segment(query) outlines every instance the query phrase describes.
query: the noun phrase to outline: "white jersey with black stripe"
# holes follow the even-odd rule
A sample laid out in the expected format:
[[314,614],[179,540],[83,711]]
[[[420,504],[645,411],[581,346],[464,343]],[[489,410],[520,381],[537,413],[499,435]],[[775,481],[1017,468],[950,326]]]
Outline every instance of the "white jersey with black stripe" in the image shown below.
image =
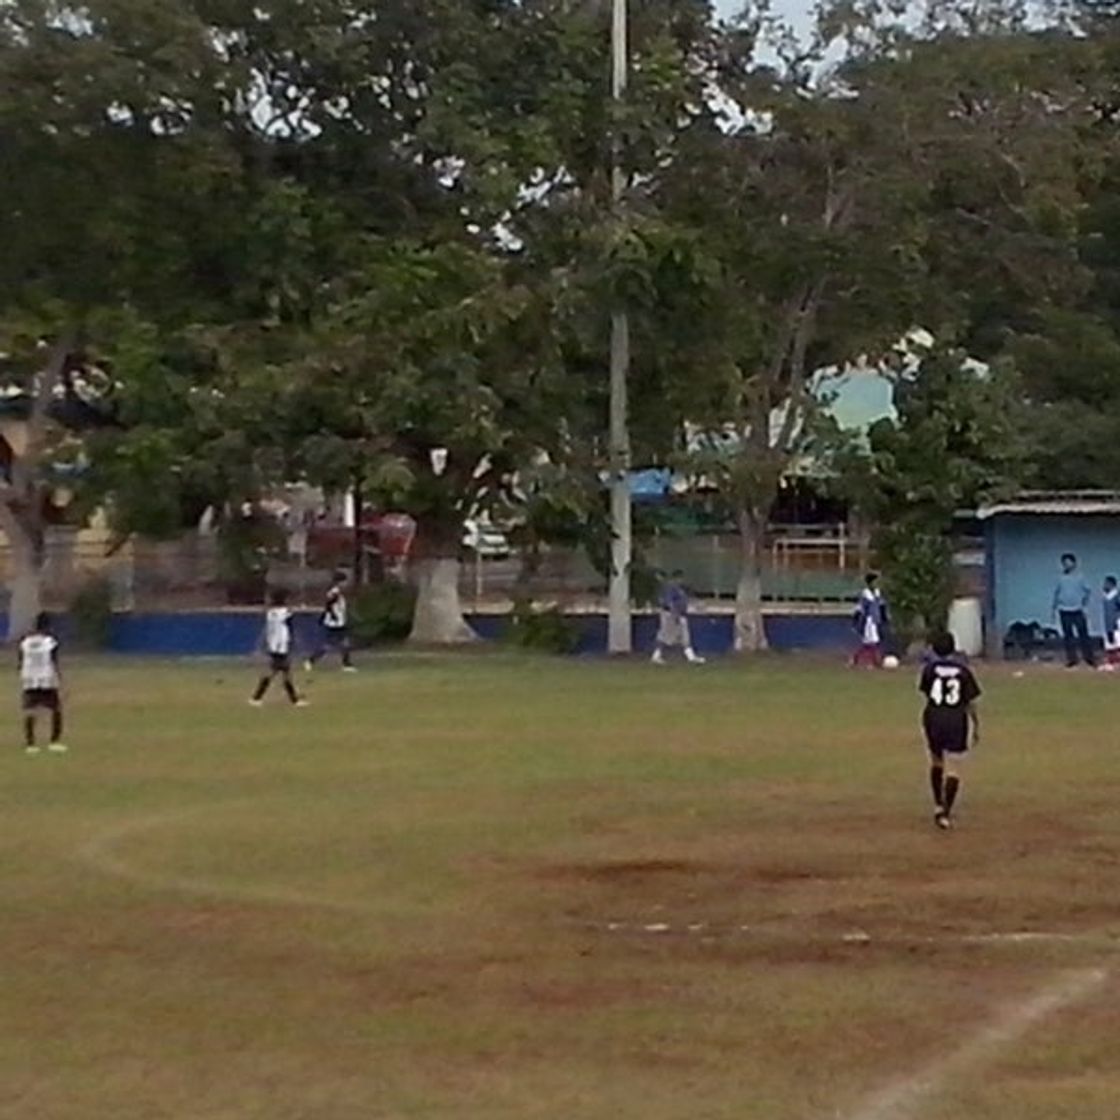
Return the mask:
[[287,607],[275,607],[268,610],[266,616],[265,638],[267,650],[269,654],[280,656],[288,655],[291,651],[292,642],[291,627],[292,613]]
[[59,676],[57,666],[58,641],[49,634],[34,633],[23,638],[19,647],[20,679],[22,688],[26,691],[41,691],[54,690],[59,687]]
[[336,585],[331,587],[327,594],[325,606],[322,618],[322,625],[328,629],[337,630],[345,629],[347,625],[348,611],[348,606],[344,590]]

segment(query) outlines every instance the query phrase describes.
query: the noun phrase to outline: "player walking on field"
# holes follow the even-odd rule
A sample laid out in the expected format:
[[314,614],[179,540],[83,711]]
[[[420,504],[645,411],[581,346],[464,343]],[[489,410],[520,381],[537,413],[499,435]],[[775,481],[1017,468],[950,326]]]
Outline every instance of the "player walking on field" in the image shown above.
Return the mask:
[[310,672],[330,649],[340,653],[343,672],[356,672],[352,660],[349,636],[348,604],[345,592],[346,573],[336,572],[327,594],[323,611],[320,620],[321,639],[318,647],[305,664],[305,669]]
[[923,724],[930,760],[930,782],[936,808],[935,824],[946,831],[952,827],[952,813],[961,788],[963,761],[968,751],[979,743],[979,719],[976,704],[981,695],[981,689],[972,671],[955,657],[955,642],[951,633],[937,635],[932,644],[933,659],[926,665],[920,678],[919,689],[926,698]]
[[694,651],[689,620],[689,595],[684,583],[684,573],[678,570],[662,586],[659,596],[659,625],[654,652],[651,659],[654,664],[662,665],[666,664],[666,653],[673,648],[680,648],[689,664],[703,665],[705,660]]
[[33,630],[19,642],[18,653],[26,752],[33,755],[39,753],[36,737],[37,712],[48,711],[51,717],[50,739],[48,750],[54,753],[65,753],[68,748],[61,742],[63,731],[63,716],[61,694],[61,673],[59,663],[59,642],[50,631],[49,615],[39,614]]
[[288,593],[281,588],[272,593],[265,620],[264,644],[269,663],[268,671],[262,676],[250,701],[253,706],[261,706],[274,678],[280,675],[287,697],[294,706],[305,707],[307,702],[301,698],[296,689],[291,676],[292,636],[292,613],[288,608]]

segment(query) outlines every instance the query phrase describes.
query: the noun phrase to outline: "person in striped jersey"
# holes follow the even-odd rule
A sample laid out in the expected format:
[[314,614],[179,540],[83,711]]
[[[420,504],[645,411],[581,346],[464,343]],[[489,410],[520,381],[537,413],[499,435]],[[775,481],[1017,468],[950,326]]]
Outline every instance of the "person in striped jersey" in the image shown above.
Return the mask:
[[61,693],[61,672],[59,662],[59,642],[51,631],[51,623],[48,615],[42,612],[36,619],[33,630],[21,639],[18,648],[19,671],[22,697],[25,749],[28,754],[37,755],[40,749],[37,742],[37,717],[39,712],[48,712],[50,716],[50,737],[47,749],[53,753],[66,753],[67,747],[62,743],[63,725],[63,713]]
[[332,583],[327,593],[324,607],[320,620],[320,640],[317,650],[305,661],[305,670],[310,673],[329,651],[333,650],[339,653],[343,671],[349,673],[357,672],[352,660],[351,642],[349,636],[349,612],[346,591],[346,572],[339,571],[335,573]]
[[279,676],[290,702],[297,707],[304,707],[307,703],[299,694],[292,679],[291,666],[293,641],[292,628],[292,613],[288,606],[288,592],[283,589],[276,589],[271,595],[269,608],[266,613],[263,641],[268,660],[268,670],[261,678],[250,700],[253,706],[260,707],[274,679]]

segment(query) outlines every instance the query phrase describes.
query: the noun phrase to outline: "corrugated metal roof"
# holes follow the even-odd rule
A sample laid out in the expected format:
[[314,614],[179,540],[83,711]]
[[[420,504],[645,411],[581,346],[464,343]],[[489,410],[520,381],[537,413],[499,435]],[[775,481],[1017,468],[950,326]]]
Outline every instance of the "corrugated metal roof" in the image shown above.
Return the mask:
[[987,520],[997,516],[1011,515],[1060,516],[1120,516],[1120,493],[1113,491],[1080,491],[1076,492],[1029,492],[1012,499],[982,507],[977,512],[978,520]]

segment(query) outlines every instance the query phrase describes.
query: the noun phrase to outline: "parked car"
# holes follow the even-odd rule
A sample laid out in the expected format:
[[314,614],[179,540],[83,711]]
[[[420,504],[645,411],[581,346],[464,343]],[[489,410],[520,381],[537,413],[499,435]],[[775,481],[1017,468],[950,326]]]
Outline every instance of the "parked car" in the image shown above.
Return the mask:
[[500,529],[485,521],[473,519],[465,521],[462,542],[464,548],[484,559],[504,559],[509,557],[511,553],[510,543],[505,533]]

